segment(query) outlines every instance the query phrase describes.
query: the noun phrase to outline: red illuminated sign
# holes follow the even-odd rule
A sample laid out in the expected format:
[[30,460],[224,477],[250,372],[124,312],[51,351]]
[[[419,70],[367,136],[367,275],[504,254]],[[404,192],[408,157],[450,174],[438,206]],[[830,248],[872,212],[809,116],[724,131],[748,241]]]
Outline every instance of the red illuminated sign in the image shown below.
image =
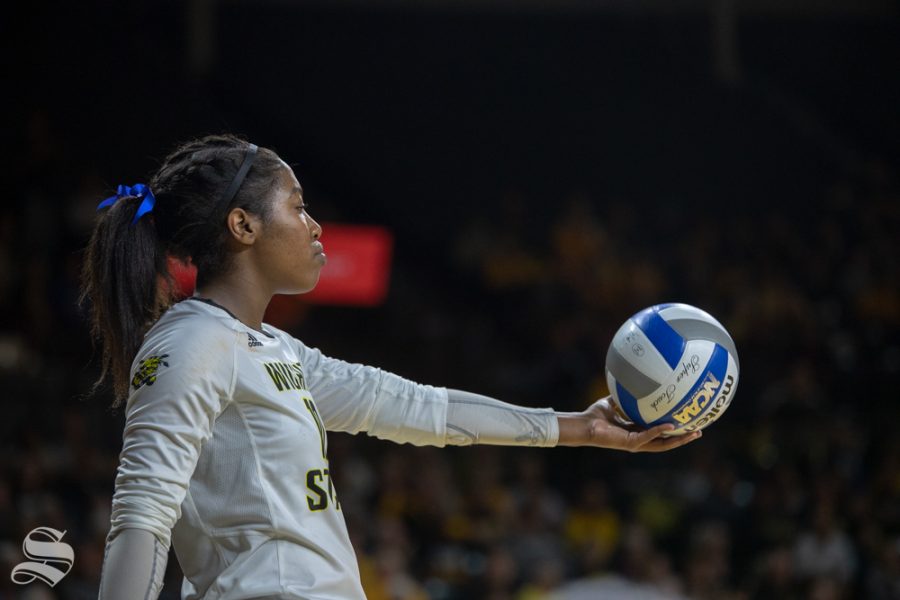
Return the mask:
[[[322,240],[328,263],[323,267],[318,284],[312,292],[293,297],[290,303],[276,297],[272,302],[278,306],[270,307],[270,312],[282,312],[286,303],[295,306],[296,302],[356,306],[375,306],[383,303],[387,295],[393,247],[393,236],[387,228],[376,226],[334,224],[324,223]],[[181,297],[193,294],[196,278],[196,268],[191,264],[186,265],[170,257],[169,268]]]

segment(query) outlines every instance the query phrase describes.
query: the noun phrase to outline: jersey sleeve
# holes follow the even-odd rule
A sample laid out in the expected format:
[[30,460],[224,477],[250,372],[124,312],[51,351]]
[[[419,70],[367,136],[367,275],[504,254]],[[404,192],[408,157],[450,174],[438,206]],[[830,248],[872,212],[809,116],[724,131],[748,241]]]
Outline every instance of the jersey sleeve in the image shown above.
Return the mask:
[[402,377],[374,367],[351,363],[328,357],[316,348],[311,348],[295,339],[308,385],[327,430],[353,433],[365,432],[371,436],[400,443],[419,445],[445,446],[446,441],[447,389],[416,383]]
[[149,334],[132,368],[131,394],[127,401],[123,443],[113,497],[109,542],[123,529],[134,528],[151,531],[168,550],[172,528],[181,515],[181,505],[185,497],[203,445],[210,437],[214,422],[230,401],[234,390],[236,350],[235,333],[215,323],[185,324],[181,328],[177,322],[166,331]]
[[352,433],[364,431],[372,436],[397,442],[436,446],[482,444],[553,447],[558,443],[559,433],[557,415],[552,408],[527,408],[507,403],[482,395],[419,384],[380,369],[333,359],[297,341],[309,387],[327,429]]

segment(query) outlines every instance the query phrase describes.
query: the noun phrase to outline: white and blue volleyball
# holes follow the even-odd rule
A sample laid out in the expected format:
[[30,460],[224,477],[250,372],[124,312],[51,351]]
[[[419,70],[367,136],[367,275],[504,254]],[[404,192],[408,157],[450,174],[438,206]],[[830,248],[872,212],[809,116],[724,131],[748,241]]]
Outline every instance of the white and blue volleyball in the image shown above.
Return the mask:
[[707,312],[687,304],[672,303],[652,306],[635,314],[618,329],[610,345],[606,361],[606,377],[613,400],[627,419],[645,428],[671,422],[676,428],[667,435],[683,435],[706,427],[721,417],[733,399],[738,382],[739,364],[735,344],[726,329]]

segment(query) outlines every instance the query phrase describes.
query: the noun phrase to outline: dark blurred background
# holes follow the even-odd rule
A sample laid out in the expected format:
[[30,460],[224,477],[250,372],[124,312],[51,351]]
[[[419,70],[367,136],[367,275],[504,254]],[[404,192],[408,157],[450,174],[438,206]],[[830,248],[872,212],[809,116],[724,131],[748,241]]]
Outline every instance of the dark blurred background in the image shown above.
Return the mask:
[[[81,254],[101,200],[120,183],[144,182],[176,142],[208,133],[235,132],[276,150],[295,168],[314,216],[323,222],[384,225],[396,238],[387,302],[372,309],[292,303],[273,322],[334,357],[374,364],[419,381],[481,392],[522,404],[577,411],[605,392],[603,361],[612,332],[634,312],[657,302],[684,301],[711,311],[732,332],[743,370],[735,403],[698,443],[666,455],[629,455],[603,450],[470,448],[420,449],[333,433],[331,462],[370,600],[603,598],[796,599],[900,599],[900,409],[900,24],[896,2],[869,0],[737,1],[360,0],[339,2],[191,0],[187,2],[33,3],[0,20],[6,90],[0,216],[0,382],[4,391],[0,478],[0,598],[96,598],[123,419],[106,389],[88,396],[98,365],[77,300]],[[18,587],[6,574],[23,559],[21,540],[38,525],[64,530],[76,556],[74,570],[53,590],[40,582]],[[179,598],[180,574],[173,555],[163,598]]]

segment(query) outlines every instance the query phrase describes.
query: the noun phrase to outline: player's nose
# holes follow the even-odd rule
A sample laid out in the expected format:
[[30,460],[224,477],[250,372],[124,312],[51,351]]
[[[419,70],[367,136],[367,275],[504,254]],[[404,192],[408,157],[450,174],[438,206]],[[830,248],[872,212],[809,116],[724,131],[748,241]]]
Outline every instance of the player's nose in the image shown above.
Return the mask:
[[317,241],[321,238],[323,230],[320,224],[316,220],[309,216],[311,223],[311,232],[313,239]]

